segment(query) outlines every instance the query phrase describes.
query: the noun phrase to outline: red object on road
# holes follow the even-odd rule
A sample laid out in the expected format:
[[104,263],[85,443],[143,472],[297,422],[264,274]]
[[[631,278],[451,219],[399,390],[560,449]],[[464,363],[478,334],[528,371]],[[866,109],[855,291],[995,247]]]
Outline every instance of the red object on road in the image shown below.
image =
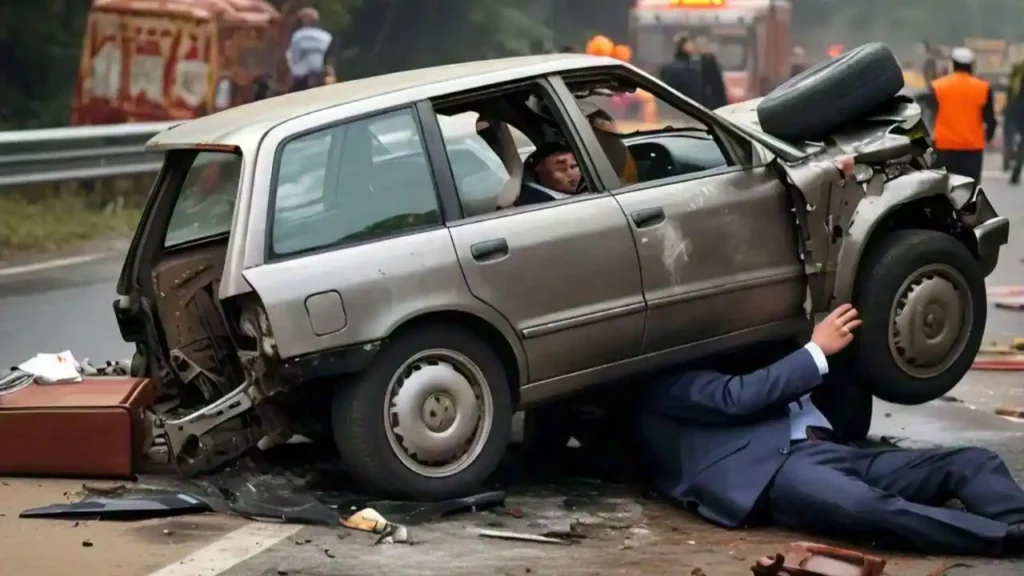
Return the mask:
[[973,370],[1000,371],[1011,371],[1024,370],[1024,356],[1019,355],[991,358],[979,358],[974,361],[971,368]]
[[987,293],[989,296],[1008,297],[1019,297],[1024,296],[1024,286],[994,286],[988,288]]
[[157,387],[154,379],[128,377],[90,377],[76,383],[32,384],[0,397],[0,475],[14,475],[119,478],[133,477],[152,432],[152,424],[144,416],[144,411],[154,402]]

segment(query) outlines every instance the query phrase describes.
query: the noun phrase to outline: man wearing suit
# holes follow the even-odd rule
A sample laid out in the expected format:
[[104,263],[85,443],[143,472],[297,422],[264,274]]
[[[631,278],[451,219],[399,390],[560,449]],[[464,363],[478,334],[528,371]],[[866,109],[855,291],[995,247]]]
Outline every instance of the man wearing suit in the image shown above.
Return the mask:
[[[785,528],[826,536],[859,538],[925,553],[1002,556],[1024,554],[1024,494],[996,453],[980,448],[909,450],[889,446],[855,447],[838,436],[810,396],[813,390],[845,385],[829,372],[829,359],[852,343],[854,331],[860,324],[855,308],[844,304],[816,326],[810,343],[772,364],[748,374],[733,376],[710,370],[681,372],[655,385],[644,398],[640,424],[641,439],[651,461],[656,486],[663,494],[714,524],[731,529],[766,519]],[[965,511],[941,507],[954,497],[963,504]]]

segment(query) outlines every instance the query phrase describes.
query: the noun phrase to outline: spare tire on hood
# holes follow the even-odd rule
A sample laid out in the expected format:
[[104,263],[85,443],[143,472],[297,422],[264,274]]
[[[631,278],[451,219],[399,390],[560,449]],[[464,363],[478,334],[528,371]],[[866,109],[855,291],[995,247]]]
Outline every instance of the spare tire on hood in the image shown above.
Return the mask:
[[883,43],[871,43],[860,46],[831,59],[820,62],[785,82],[762,99],[757,108],[757,115],[762,131],[782,139],[795,142],[821,140],[834,130],[874,110],[895,96],[904,86],[903,70],[894,54]]

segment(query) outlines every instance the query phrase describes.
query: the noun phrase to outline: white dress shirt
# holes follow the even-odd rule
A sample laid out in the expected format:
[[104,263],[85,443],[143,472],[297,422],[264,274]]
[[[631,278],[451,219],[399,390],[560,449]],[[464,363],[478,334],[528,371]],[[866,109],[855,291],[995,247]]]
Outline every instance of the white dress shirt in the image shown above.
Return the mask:
[[292,77],[299,78],[315,73],[320,73],[324,71],[326,55],[333,39],[332,35],[325,30],[314,26],[302,26],[293,33],[286,54],[286,58]]
[[[832,429],[831,425],[826,418],[814,405],[808,393],[796,401],[789,403],[789,411],[791,426],[791,440],[802,440],[807,439],[807,427],[811,426]],[[828,374],[829,368],[826,356],[819,346],[812,342],[808,342],[804,347],[812,356],[821,376]]]

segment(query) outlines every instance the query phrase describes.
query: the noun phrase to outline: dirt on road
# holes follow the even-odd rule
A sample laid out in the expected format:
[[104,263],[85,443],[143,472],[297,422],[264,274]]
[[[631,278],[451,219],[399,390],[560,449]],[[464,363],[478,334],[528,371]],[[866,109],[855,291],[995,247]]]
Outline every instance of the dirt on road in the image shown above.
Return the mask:
[[[244,520],[225,516],[207,515],[137,522],[115,522],[20,519],[18,515],[25,509],[79,500],[83,481],[22,479],[4,478],[0,484],[0,576],[16,575],[137,576],[145,575],[185,556],[244,524]],[[90,486],[104,484],[90,482]]]

